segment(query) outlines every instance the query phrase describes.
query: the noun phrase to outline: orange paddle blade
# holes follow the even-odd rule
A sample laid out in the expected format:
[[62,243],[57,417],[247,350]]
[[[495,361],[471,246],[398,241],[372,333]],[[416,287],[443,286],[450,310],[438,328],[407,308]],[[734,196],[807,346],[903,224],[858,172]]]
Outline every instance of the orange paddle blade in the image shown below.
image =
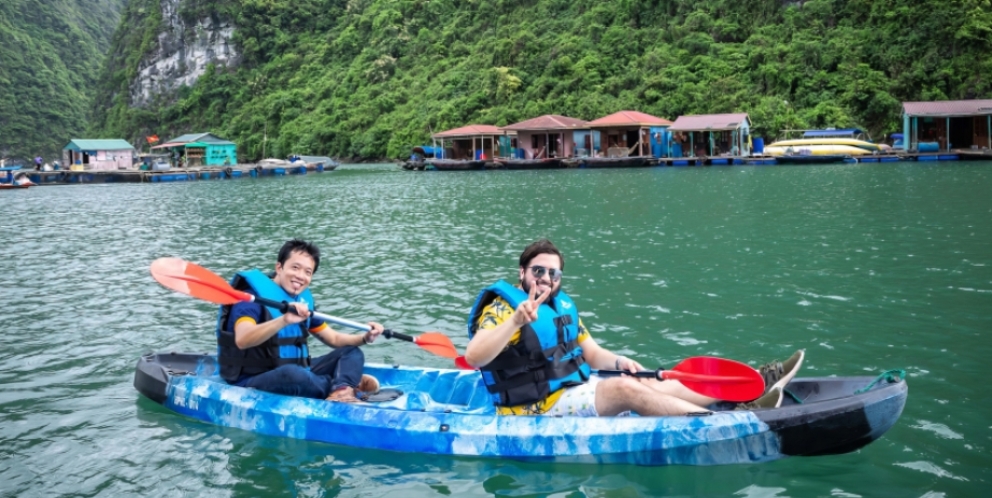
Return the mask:
[[438,332],[426,332],[414,338],[414,342],[422,348],[436,355],[448,358],[455,358],[459,355],[455,346],[447,336]]
[[669,370],[663,372],[663,378],[678,380],[688,388],[696,392],[718,399],[735,402],[742,402],[754,400],[763,394],[765,386],[764,380],[758,371],[746,364],[731,360],[721,358],[701,356],[688,358]]
[[252,296],[250,294],[235,290],[220,276],[194,263],[188,262],[178,258],[158,258],[151,264],[150,271],[154,279],[166,288],[220,305],[228,305],[243,301],[252,301]]

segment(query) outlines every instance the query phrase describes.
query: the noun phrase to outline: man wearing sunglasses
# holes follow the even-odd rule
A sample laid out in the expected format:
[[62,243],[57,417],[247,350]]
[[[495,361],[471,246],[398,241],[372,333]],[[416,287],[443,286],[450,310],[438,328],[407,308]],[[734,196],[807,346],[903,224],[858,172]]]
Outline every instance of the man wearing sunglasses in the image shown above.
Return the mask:
[[[591,375],[591,369],[613,369],[634,372],[645,369],[638,362],[611,352],[598,345],[581,322],[575,303],[561,289],[564,261],[560,251],[548,239],[541,239],[525,248],[519,259],[519,284],[515,287],[502,280],[484,289],[477,299],[470,313],[468,328],[470,339],[465,355],[465,361],[481,370],[484,380],[500,415],[605,416],[623,415],[633,412],[646,416],[677,415],[710,412],[704,407],[719,400],[695,393],[676,381],[643,380],[628,376],[607,378]],[[741,409],[772,408],[781,405],[783,387],[794,377],[803,360],[804,352],[800,350],[787,361],[770,363],[760,368],[769,388],[765,395],[752,402],[740,405]]]

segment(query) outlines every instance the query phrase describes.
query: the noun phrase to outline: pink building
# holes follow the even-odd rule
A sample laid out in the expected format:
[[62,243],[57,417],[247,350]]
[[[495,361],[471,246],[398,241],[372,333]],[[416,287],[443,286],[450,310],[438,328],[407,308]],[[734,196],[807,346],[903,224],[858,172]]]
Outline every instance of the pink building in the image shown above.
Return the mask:
[[67,170],[72,166],[81,166],[86,170],[105,170],[134,169],[134,158],[135,150],[133,146],[123,139],[73,139],[63,149],[63,165]]
[[[587,121],[559,115],[545,115],[503,127],[503,131],[515,131],[517,135],[517,141],[518,159],[538,159],[571,157],[575,148],[574,137],[574,131],[588,129]],[[522,150],[523,157],[519,156]]]

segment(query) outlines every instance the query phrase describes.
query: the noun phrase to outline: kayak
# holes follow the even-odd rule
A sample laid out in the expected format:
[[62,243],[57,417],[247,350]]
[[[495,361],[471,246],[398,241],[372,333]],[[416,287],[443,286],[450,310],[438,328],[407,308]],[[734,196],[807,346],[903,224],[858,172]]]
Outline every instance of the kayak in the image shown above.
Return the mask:
[[365,372],[376,376],[383,387],[380,399],[357,403],[340,403],[279,395],[229,385],[219,377],[216,357],[207,354],[181,353],[149,354],[138,359],[133,386],[143,395],[172,411],[215,425],[237,428],[262,434],[380,450],[433,454],[504,458],[533,461],[651,465],[712,465],[769,461],[788,456],[808,456],[846,453],[859,449],[880,437],[898,421],[907,400],[907,383],[899,376],[794,378],[785,389],[789,392],[780,408],[734,412],[730,403],[714,404],[715,413],[707,416],[631,417],[593,417],[497,416],[478,371],[366,364]]

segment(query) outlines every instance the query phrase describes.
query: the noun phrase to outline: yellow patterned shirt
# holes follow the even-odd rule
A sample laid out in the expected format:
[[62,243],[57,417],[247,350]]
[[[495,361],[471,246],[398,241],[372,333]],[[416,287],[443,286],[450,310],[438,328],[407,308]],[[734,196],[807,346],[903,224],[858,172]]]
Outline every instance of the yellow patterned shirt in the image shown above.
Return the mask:
[[[494,301],[484,308],[477,322],[478,329],[490,329],[498,326],[510,318],[515,310],[506,300],[497,296]],[[541,415],[550,410],[561,397],[565,390],[561,388],[544,399],[528,404],[508,407],[498,406],[496,411],[501,415]],[[577,342],[579,343],[591,337],[580,318]],[[520,332],[518,328],[511,337],[508,346],[517,344],[520,339]]]

